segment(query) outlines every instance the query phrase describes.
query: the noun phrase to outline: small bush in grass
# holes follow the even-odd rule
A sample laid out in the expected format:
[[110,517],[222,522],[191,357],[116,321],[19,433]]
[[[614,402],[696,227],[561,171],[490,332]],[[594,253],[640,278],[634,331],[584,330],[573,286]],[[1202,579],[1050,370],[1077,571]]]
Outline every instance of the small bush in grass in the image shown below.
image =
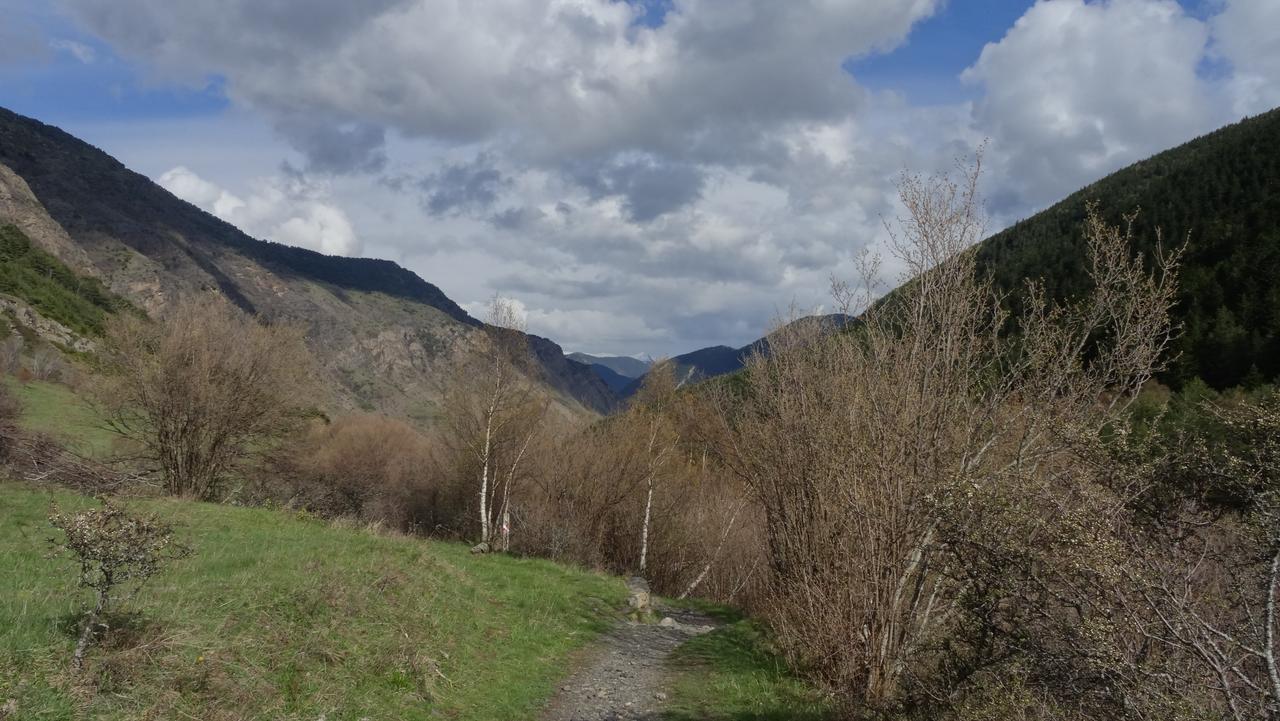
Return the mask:
[[[55,505],[49,518],[51,524],[65,534],[65,541],[53,540],[56,551],[69,553],[79,565],[79,585],[91,590],[95,596],[94,607],[84,615],[78,642],[73,657],[73,664],[78,669],[82,667],[84,655],[96,635],[108,629],[104,620],[114,602],[121,602],[131,597],[169,561],[189,555],[190,549],[173,541],[172,527],[152,517],[134,516],[108,501],[103,507],[62,514]],[[117,592],[128,589],[125,597],[116,597]]]

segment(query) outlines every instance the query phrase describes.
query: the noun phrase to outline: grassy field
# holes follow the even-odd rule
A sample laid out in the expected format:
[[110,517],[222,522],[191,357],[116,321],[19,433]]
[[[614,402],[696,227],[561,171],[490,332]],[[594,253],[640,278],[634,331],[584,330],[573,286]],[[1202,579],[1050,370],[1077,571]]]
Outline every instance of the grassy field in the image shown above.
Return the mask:
[[19,719],[367,719],[531,719],[568,669],[573,653],[614,622],[626,593],[619,580],[536,560],[470,555],[464,546],[347,530],[277,511],[163,500],[135,501],[131,505],[179,525],[181,539],[196,551],[146,587],[91,656],[80,678],[69,673],[75,619],[88,597],[74,587],[74,567],[68,559],[48,557],[52,531],[45,519],[53,500],[67,510],[93,503],[82,497],[0,481],[0,701],[16,699]]
[[[18,701],[17,719],[371,719],[512,720],[534,718],[572,664],[575,653],[618,619],[625,592],[620,580],[537,560],[471,555],[464,546],[338,528],[318,520],[277,511],[164,500],[132,500],[130,506],[177,524],[179,538],[196,552],[159,577],[126,607],[79,677],[69,672],[77,617],[90,598],[74,586],[75,570],[70,559],[48,557],[53,530],[46,519],[53,501],[70,510],[94,503],[89,498],[0,480],[0,709],[9,698]],[[727,625],[680,648],[673,658],[669,721],[819,721],[829,717],[828,705],[779,663],[758,626],[723,608],[705,607]],[[22,424],[92,454],[108,452],[114,438],[71,390],[57,383],[4,381],[24,405]]]
[[677,649],[669,664],[675,680],[666,717],[667,721],[827,721],[834,718],[834,709],[826,698],[792,674],[770,646],[767,635],[758,623],[741,617],[730,610],[703,607],[722,618],[725,624],[711,633],[692,639]]
[[47,434],[79,452],[89,455],[101,455],[111,450],[116,436],[104,427],[101,420],[86,403],[69,388],[60,384],[40,381],[20,382],[11,377],[4,377],[3,381],[11,394],[20,400],[23,405],[21,424],[29,430]]

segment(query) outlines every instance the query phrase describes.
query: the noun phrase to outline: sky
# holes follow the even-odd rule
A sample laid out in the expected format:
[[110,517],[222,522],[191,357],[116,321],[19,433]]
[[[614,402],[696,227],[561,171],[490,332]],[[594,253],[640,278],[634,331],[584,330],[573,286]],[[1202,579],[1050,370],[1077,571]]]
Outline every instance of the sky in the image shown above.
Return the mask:
[[531,330],[573,351],[657,357],[717,344],[740,346],[760,336],[780,313],[792,306],[822,310],[832,278],[852,278],[862,251],[880,252],[899,209],[895,185],[903,172],[946,172],[985,146],[981,187],[991,231],[1027,216],[1118,168],[1280,103],[1280,7],[1276,0],[786,0],[220,0],[0,0],[0,105],[58,126],[101,148],[179,196],[259,237],[336,254],[388,258],[410,268],[477,315],[495,293],[514,300]]

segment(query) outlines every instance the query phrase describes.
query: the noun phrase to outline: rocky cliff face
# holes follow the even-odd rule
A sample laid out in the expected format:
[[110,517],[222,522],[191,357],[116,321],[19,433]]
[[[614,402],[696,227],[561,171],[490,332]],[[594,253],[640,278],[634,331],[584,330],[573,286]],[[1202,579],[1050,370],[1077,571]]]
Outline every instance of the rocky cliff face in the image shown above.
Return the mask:
[[[101,277],[111,290],[152,314],[162,314],[176,299],[213,292],[268,320],[304,324],[315,353],[333,379],[336,404],[428,420],[435,414],[444,367],[476,349],[476,336],[483,326],[434,286],[391,261],[335,257],[251,238],[228,224],[179,199],[101,151],[52,126],[0,109],[0,220],[17,224],[33,241],[77,271]],[[538,379],[565,408],[604,413],[613,408],[615,396],[585,365],[566,359],[556,344],[533,336],[530,343],[539,360]]]

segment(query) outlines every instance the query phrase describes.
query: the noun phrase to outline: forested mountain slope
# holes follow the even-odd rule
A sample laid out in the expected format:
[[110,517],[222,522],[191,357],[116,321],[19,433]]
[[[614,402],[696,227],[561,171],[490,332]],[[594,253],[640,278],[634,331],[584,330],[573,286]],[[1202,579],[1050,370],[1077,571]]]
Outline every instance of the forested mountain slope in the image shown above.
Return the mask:
[[[434,286],[389,260],[338,257],[251,238],[231,225],[174,196],[101,151],[52,126],[0,109],[0,225],[10,224],[24,233],[35,245],[82,275],[101,278],[108,289],[149,313],[160,313],[178,299],[210,290],[267,319],[305,324],[311,345],[333,379],[339,404],[428,420],[438,412],[439,382],[448,360],[473,349],[480,324]],[[530,336],[541,381],[567,406],[602,412],[612,409],[616,397],[587,366],[567,359],[555,343]]]
[[1133,226],[1140,249],[1149,255],[1156,248],[1156,228],[1163,230],[1165,247],[1188,241],[1175,316],[1183,329],[1173,348],[1177,356],[1161,378],[1175,388],[1198,376],[1216,389],[1274,381],[1280,376],[1280,109],[1223,128],[1121,170],[1071,195],[1050,208],[985,240],[978,248],[980,267],[991,272],[1001,289],[1017,291],[1026,278],[1041,278],[1050,292],[1060,299],[1085,289],[1087,281],[1082,230],[1087,202],[1096,201],[1105,217],[1118,223],[1124,214],[1141,210]]

